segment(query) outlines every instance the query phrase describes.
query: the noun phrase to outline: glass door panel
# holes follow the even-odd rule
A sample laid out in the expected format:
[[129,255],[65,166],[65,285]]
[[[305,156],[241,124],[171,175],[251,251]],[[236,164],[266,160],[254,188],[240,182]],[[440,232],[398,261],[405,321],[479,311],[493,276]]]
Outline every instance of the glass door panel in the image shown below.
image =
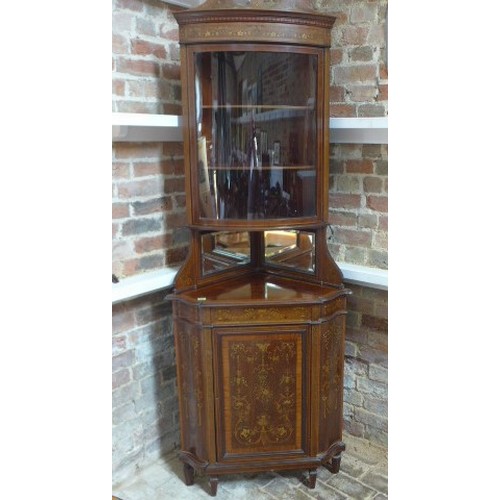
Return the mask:
[[202,219],[241,219],[245,220],[316,216],[316,140],[317,54],[304,53],[245,52],[201,52],[195,54],[195,96],[198,151],[198,180]]

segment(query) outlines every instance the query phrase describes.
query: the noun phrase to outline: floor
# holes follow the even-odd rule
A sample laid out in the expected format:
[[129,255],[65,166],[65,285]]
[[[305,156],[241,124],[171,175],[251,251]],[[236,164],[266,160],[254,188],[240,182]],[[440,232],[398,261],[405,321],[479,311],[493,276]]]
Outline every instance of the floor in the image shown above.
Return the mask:
[[[322,466],[318,471],[315,489],[309,489],[301,482],[302,474],[294,472],[268,473],[225,476],[220,478],[216,498],[220,500],[248,499],[255,500],[302,500],[315,499],[342,500],[347,499],[380,500],[388,498],[387,449],[372,444],[365,440],[348,435],[344,435],[346,450],[343,454],[339,474],[333,475]],[[208,481],[206,477],[195,476],[195,484],[189,487],[185,485],[182,465],[174,453],[152,464],[129,482],[115,486],[112,494],[122,500],[207,500],[211,498],[208,493]]]

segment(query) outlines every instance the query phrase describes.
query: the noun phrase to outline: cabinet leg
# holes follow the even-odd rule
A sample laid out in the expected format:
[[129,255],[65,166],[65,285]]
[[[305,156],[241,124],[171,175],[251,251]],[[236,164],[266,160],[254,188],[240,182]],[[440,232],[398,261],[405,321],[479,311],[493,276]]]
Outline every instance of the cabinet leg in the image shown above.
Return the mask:
[[306,482],[306,486],[311,489],[314,489],[316,485],[317,471],[316,469],[311,469],[313,470],[309,470],[309,475]]
[[341,460],[341,454],[338,454],[331,458],[328,462],[324,463],[324,465],[331,473],[335,474],[339,472]]
[[184,462],[184,471],[185,483],[188,487],[189,486],[194,484],[194,468],[188,464]]
[[214,476],[210,476],[209,479],[209,485],[210,495],[212,496],[216,496],[217,492],[218,482],[218,477]]

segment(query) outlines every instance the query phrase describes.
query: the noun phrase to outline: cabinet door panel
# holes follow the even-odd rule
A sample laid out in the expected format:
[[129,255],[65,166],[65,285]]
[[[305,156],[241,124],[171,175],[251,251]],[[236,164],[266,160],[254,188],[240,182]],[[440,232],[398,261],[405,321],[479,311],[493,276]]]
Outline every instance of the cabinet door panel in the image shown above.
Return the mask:
[[305,327],[274,327],[272,331],[267,328],[247,329],[243,328],[219,329],[215,332],[216,394],[219,428],[218,435],[218,459],[222,461],[234,458],[262,459],[263,455],[278,452],[282,454],[301,455],[305,454],[306,411],[307,377],[307,331]]

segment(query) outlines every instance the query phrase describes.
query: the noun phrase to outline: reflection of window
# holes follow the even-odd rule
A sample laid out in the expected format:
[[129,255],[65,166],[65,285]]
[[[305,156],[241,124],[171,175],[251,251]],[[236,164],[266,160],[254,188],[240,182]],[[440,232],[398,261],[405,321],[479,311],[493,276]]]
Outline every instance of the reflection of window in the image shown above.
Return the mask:
[[246,264],[250,262],[250,241],[248,232],[220,232],[216,233],[210,233],[202,235],[202,271],[204,275],[223,270],[230,269],[236,266]]
[[303,231],[294,231],[290,230],[286,231],[277,230],[275,231],[267,231],[264,233],[265,243],[265,259],[267,264],[279,266],[290,267],[300,271],[310,272],[314,272],[315,268],[315,246],[314,233],[310,233]]

